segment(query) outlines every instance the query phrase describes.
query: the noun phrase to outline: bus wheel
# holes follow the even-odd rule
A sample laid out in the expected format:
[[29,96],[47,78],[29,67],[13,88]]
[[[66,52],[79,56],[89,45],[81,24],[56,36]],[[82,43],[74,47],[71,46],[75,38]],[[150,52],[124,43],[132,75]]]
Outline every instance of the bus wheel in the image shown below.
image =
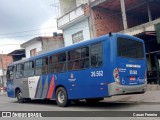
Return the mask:
[[57,105],[61,107],[65,107],[69,105],[70,103],[69,99],[68,101],[68,96],[66,91],[63,87],[59,87],[56,91],[56,101]]
[[31,98],[26,98],[25,97],[24,102],[31,102]]
[[86,99],[85,98],[86,102],[91,103],[96,103],[102,100],[104,100],[104,98],[94,98],[92,99]]
[[25,100],[24,99],[22,96],[22,94],[21,90],[18,90],[16,93],[17,101],[20,103],[24,103]]

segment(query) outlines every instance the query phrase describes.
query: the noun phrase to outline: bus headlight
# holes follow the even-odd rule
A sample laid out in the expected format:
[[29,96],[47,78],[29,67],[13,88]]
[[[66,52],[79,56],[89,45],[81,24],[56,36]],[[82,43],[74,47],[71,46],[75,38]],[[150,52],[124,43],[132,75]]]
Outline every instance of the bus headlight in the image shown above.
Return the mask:
[[120,81],[118,70],[116,67],[113,71],[114,80],[115,80],[119,85]]

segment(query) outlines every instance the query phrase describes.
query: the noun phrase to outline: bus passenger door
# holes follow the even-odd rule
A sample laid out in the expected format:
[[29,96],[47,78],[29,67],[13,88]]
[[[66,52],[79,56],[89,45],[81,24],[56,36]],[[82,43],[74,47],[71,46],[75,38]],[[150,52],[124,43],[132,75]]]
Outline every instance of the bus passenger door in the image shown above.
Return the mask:
[[157,79],[157,83],[160,84],[160,53],[158,53],[155,57],[156,67]]
[[14,90],[14,83],[13,85],[14,77],[14,66],[12,66],[8,67],[8,68],[6,76],[7,80],[6,86],[7,84],[6,89],[7,87],[7,93],[8,97],[15,97]]

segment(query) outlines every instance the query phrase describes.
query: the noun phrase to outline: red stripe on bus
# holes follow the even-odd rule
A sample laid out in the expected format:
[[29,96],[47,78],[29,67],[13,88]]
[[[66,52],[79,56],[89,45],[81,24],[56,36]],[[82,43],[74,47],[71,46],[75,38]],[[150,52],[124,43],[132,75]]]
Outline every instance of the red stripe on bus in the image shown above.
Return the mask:
[[48,92],[47,98],[51,99],[54,91],[54,86],[55,88],[54,83],[54,76],[53,76],[51,81],[50,84]]

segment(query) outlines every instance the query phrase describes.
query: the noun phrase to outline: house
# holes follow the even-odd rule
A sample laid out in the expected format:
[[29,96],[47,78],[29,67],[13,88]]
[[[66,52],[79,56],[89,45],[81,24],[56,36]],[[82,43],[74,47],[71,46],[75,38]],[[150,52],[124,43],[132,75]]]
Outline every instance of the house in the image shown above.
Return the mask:
[[12,62],[13,62],[12,58],[13,57],[6,54],[0,54],[0,87],[5,87],[6,85],[6,76],[7,66]]
[[25,49],[17,49],[7,54],[10,56],[12,56],[13,62],[20,60],[24,58],[25,58]]
[[136,36],[143,39],[145,43],[147,61],[148,71],[150,73],[154,72],[155,75],[151,78],[159,79],[159,84],[160,82],[160,43],[160,11],[160,0],[69,0],[70,2],[62,0],[58,0],[60,1],[61,14],[63,15],[57,19],[57,23],[58,29],[63,30],[65,47],[66,46],[82,41],[97,37],[106,34],[110,32],[118,32]]
[[57,23],[58,29],[59,29],[63,30],[65,46],[67,46],[74,43],[92,38],[106,34],[110,32],[119,32],[126,33],[132,35],[136,35],[140,33],[146,33],[147,35],[151,33],[156,34],[155,30],[156,31],[154,26],[159,24],[160,22],[160,13],[156,11],[160,10],[159,4],[160,6],[160,1],[158,0],[145,0],[137,1],[139,0],[69,0],[70,2],[62,0],[58,0],[60,1],[61,14],[63,15],[61,17],[57,19]]
[[21,43],[21,47],[25,49],[26,58],[28,58],[42,53],[57,49],[63,47],[64,47],[64,43],[63,36],[62,34],[57,34],[57,32],[54,36],[46,37],[41,36],[37,37],[34,38],[22,44]]

